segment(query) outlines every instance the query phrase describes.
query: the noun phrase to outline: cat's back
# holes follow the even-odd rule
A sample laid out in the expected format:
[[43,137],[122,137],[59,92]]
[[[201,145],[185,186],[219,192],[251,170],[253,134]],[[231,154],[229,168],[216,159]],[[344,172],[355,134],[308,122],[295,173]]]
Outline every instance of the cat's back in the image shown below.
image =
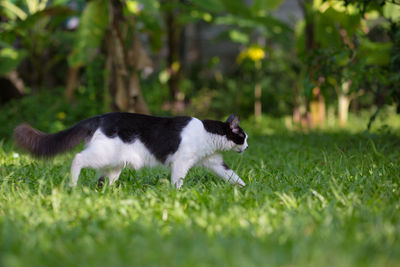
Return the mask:
[[162,117],[140,114],[135,113],[113,112],[115,113],[110,113],[99,116],[100,122],[100,127],[103,133],[109,137],[119,136],[123,141],[130,142],[132,138],[140,137],[143,138],[159,138],[167,135],[180,133],[179,132],[193,119],[188,116],[166,117]]
[[193,117],[185,116],[179,116],[169,117],[155,116],[136,113],[120,112],[113,112],[105,114],[97,116],[99,117],[102,126],[115,127],[125,125],[130,125],[136,128],[145,128],[151,126],[155,127],[153,126],[173,127],[174,125],[178,125],[190,121]]
[[[169,155],[174,154],[177,150],[181,142],[182,133],[187,126],[192,122],[194,118],[186,116],[168,117],[161,117],[139,114],[132,113],[115,112],[98,116],[100,128],[99,129],[102,134],[109,138],[120,140],[129,147],[129,149],[138,153],[138,158],[148,154],[147,152],[142,155],[139,155],[139,151],[149,151],[159,162],[164,163]],[[147,149],[132,149],[131,145],[138,146],[142,146]]]

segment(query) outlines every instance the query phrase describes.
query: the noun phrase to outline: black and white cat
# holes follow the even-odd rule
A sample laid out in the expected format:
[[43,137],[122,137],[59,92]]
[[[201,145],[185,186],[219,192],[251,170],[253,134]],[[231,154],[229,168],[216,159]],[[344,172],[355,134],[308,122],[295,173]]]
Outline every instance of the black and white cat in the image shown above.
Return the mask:
[[16,142],[35,156],[42,157],[51,157],[75,147],[85,138],[86,148],[75,156],[72,163],[70,186],[76,186],[81,169],[87,167],[95,169],[109,178],[110,185],[117,181],[123,168],[129,166],[138,169],[145,166],[151,166],[162,164],[171,167],[171,181],[173,186],[180,188],[187,173],[192,166],[204,166],[211,170],[223,179],[233,184],[245,186],[241,178],[225,164],[220,152],[231,150],[242,152],[248,147],[247,140],[247,135],[239,126],[239,118],[232,115],[224,122],[209,120],[200,120],[196,118],[184,116],[174,117],[158,117],[139,114],[117,112],[101,115],[81,121],[72,127],[63,131],[52,134],[47,134],[39,131],[26,124],[19,125],[14,132]]

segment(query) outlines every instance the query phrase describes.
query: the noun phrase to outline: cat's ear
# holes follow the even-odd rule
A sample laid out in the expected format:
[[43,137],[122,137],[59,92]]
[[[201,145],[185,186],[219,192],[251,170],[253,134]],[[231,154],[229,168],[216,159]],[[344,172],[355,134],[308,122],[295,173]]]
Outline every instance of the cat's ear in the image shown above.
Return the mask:
[[230,115],[226,121],[226,123],[231,123],[233,120],[235,116],[236,115],[231,114]]
[[228,118],[226,122],[227,123],[229,123],[230,127],[234,133],[238,133],[239,131],[239,117],[232,114],[228,117]]

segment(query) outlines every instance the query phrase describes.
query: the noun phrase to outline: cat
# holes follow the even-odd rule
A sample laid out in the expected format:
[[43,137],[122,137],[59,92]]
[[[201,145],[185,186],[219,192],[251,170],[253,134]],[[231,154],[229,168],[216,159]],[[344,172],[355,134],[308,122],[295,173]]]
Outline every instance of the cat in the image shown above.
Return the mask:
[[137,169],[146,166],[161,164],[171,168],[171,184],[178,189],[183,185],[183,181],[189,169],[195,166],[204,166],[226,181],[241,186],[246,186],[243,181],[224,161],[220,152],[231,150],[241,153],[248,148],[247,140],[248,136],[239,125],[239,117],[232,115],[224,122],[212,120],[200,120],[196,118],[187,116],[167,117],[159,117],[132,113],[114,112],[93,117],[79,122],[70,128],[53,134],[47,134],[39,131],[26,124],[19,125],[14,132],[16,143],[36,157],[51,157],[76,147],[84,138],[85,142],[85,149],[75,155],[71,167],[71,173],[70,186],[76,186],[81,169],[86,167],[95,169],[99,171],[103,180],[106,175],[111,186],[118,179],[122,170],[127,166]]

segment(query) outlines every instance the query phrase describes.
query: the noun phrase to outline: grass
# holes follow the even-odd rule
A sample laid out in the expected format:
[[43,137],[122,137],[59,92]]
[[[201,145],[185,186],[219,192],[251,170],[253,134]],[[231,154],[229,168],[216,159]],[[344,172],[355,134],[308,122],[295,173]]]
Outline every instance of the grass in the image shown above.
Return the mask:
[[332,130],[318,131],[306,134],[286,131],[272,126],[280,123],[266,119],[257,125],[250,121],[244,124],[250,135],[249,149],[242,155],[227,152],[226,160],[248,184],[244,189],[232,187],[201,168],[192,170],[186,179],[183,189],[179,191],[172,189],[169,182],[169,172],[164,168],[144,169],[139,171],[125,170],[115,187],[97,188],[93,170],[86,170],[82,173],[78,187],[70,190],[66,185],[73,152],[48,161],[37,161],[24,154],[18,154],[9,142],[5,142],[0,149],[0,266],[247,266],[400,266],[400,140],[397,133],[379,132],[365,134],[353,126],[353,132]]

